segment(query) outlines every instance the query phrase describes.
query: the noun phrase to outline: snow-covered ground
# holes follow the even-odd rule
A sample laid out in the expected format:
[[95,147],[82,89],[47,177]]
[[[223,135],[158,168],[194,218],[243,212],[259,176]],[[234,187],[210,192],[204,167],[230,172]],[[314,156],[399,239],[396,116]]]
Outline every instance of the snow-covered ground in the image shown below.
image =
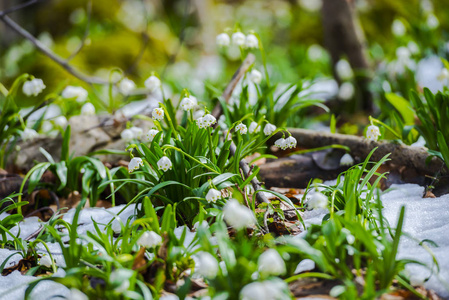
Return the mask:
[[[422,198],[423,187],[411,184],[394,185],[390,191],[382,195],[382,200],[384,207],[384,215],[392,226],[396,225],[399,212],[402,205],[406,206],[404,230],[410,237],[404,237],[400,245],[399,258],[409,258],[418,260],[432,266],[432,257],[423,247],[419,246],[419,241],[424,239],[431,240],[436,243],[438,248],[428,244],[438,261],[440,268],[440,273],[431,277],[425,284],[427,288],[435,290],[442,297],[449,299],[449,195],[436,198]],[[21,275],[17,270],[7,276],[0,276],[0,295],[10,300],[23,299],[25,290],[28,284],[37,278],[31,276]],[[79,219],[80,225],[77,230],[81,235],[88,231],[93,231],[92,219],[100,223],[107,224],[124,206],[106,209],[92,208],[83,210]],[[68,297],[71,291],[63,286],[46,280],[36,287],[32,294],[32,299],[48,299],[54,296],[59,295]],[[20,224],[20,237],[25,238],[35,231],[40,225],[37,218],[29,218]],[[407,268],[412,276],[412,280],[418,283],[430,275],[430,271],[419,265],[409,265]],[[317,223],[321,222],[323,211],[313,210],[305,213],[305,224]],[[134,206],[129,206],[120,216],[121,221],[126,223],[127,218],[133,215]],[[0,263],[15,251],[0,249]],[[8,260],[7,266],[12,265],[22,257],[17,254]],[[50,243],[49,247],[51,252],[60,253],[59,245]],[[68,221],[72,220],[74,211],[70,210],[63,218]],[[57,265],[63,265],[62,256],[55,255]],[[64,276],[65,273],[62,268],[58,268],[57,276]],[[14,228],[12,232],[17,233],[19,228]],[[0,218],[4,218],[7,214],[1,214]]]

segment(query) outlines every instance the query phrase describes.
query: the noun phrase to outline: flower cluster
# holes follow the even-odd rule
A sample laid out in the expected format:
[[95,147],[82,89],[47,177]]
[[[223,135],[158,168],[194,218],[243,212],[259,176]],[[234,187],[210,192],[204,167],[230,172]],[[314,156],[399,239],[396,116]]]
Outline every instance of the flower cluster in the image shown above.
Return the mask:
[[44,84],[42,79],[34,78],[36,79],[34,79],[30,81],[26,81],[23,85],[22,90],[25,95],[30,96],[36,96],[44,90],[46,86]]
[[196,119],[196,123],[199,128],[205,128],[209,127],[214,124],[216,123],[216,118],[210,114],[208,114],[203,117]]
[[121,138],[127,142],[129,142],[133,140],[134,139],[138,139],[142,136],[143,132],[143,131],[141,128],[133,126],[133,127],[126,129],[121,132]]
[[187,111],[191,110],[195,107],[195,103],[192,97],[187,97],[183,98],[180,104],[181,108],[185,111]]
[[62,97],[66,99],[76,99],[77,102],[82,103],[86,101],[88,96],[88,92],[83,88],[78,86],[67,86],[63,91],[62,93]]
[[379,128],[380,127],[378,127],[374,125],[370,125],[367,129],[366,134],[366,138],[369,140],[373,141],[377,141],[379,136],[381,135]]
[[290,136],[286,138],[281,138],[275,141],[274,145],[279,148],[283,150],[285,150],[288,148],[295,148],[297,144],[297,143],[296,139],[292,136]]
[[231,40],[233,45],[250,49],[255,48],[259,48],[259,41],[257,37],[253,34],[249,34],[245,36],[246,35],[241,32],[234,32],[231,37],[226,33],[222,33],[217,36],[216,38],[216,42],[218,46],[222,47],[226,47],[231,45]]

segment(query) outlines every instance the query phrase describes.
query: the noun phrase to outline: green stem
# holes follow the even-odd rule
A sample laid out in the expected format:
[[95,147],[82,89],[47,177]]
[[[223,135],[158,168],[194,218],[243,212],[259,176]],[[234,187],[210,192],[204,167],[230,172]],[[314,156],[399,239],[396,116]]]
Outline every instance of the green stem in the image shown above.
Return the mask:
[[161,148],[166,149],[172,149],[179,152],[188,157],[199,164],[211,171],[217,174],[219,174],[219,172],[203,163],[194,157],[188,154],[182,150],[178,148],[171,145],[166,145]]

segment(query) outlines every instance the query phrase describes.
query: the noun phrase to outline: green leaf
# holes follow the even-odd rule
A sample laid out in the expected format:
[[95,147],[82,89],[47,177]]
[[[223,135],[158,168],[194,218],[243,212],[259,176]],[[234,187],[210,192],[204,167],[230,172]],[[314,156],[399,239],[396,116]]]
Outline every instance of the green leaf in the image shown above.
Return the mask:
[[414,124],[414,121],[415,113],[410,104],[407,100],[400,96],[394,93],[387,93],[385,96],[386,98],[394,107],[400,114],[404,121],[405,125],[410,125]]

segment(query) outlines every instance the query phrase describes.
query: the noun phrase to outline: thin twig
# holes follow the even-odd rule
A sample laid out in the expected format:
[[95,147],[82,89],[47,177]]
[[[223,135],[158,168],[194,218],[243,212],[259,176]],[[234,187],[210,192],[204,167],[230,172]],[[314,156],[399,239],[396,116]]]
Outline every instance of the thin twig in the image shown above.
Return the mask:
[[30,0],[30,1],[17,5],[5,10],[1,11],[0,12],[0,17],[3,16],[7,15],[14,12],[22,9],[35,4],[39,2],[42,2],[46,0]]

